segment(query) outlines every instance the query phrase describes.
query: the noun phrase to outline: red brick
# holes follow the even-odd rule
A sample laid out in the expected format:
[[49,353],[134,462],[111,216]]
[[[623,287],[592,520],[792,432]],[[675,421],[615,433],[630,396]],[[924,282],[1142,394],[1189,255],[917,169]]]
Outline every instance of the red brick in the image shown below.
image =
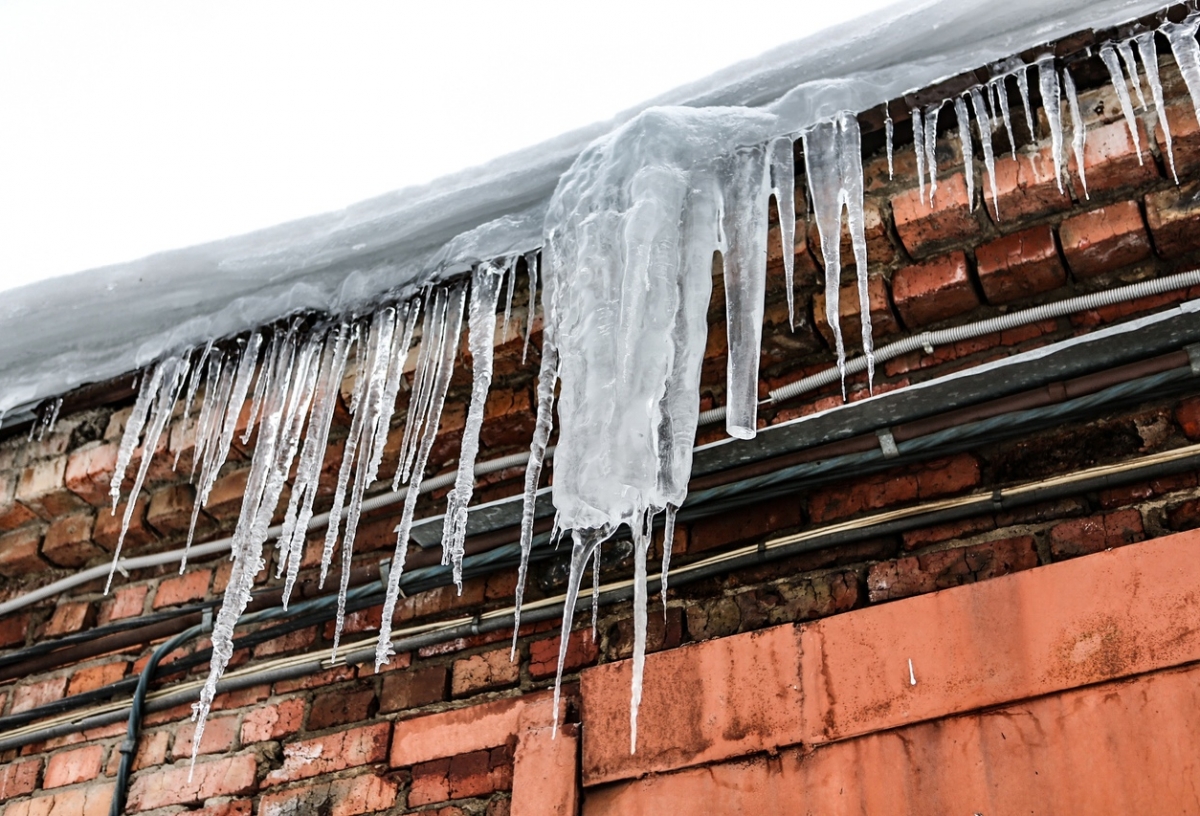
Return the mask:
[[182,575],[163,580],[157,590],[153,604],[154,609],[181,604],[204,599],[207,593],[212,574],[212,570],[206,569],[191,571]]
[[1056,560],[1088,554],[1134,542],[1143,540],[1144,532],[1141,514],[1138,510],[1132,508],[1080,519],[1072,519],[1057,525],[1051,529],[1049,537],[1051,553]]
[[397,671],[384,674],[380,703],[380,710],[384,712],[402,711],[447,700],[449,689],[448,684],[449,674],[447,666],[443,665],[419,666],[411,671]]
[[46,521],[87,508],[87,504],[74,493],[67,489],[65,482],[65,471],[68,457],[64,455],[39,461],[27,466],[22,472],[16,490],[16,499],[27,508]]
[[47,763],[43,784],[44,789],[69,785],[94,779],[99,776],[106,748],[100,745],[90,745],[52,755]]
[[523,444],[527,445],[532,432],[536,414],[530,393],[527,389],[508,390],[493,388],[489,394],[485,406],[485,418],[480,433],[481,444],[486,447],[499,447]]
[[[184,483],[162,487],[151,494],[146,520],[153,529],[165,536],[184,533],[189,529],[194,505],[195,491],[191,485]],[[212,527],[209,518],[202,513],[197,522],[197,530],[202,532]]]
[[[169,744],[172,733],[169,729],[139,734],[131,770],[136,771],[164,764],[166,760]],[[106,776],[115,776],[118,772],[122,755],[118,749],[110,752],[106,772]]]
[[1020,536],[1015,538],[984,542],[975,545],[902,558],[873,565],[868,572],[867,583],[870,600],[876,602],[896,599],[975,582],[1038,566],[1037,555],[1032,536]]
[[[1194,173],[1200,168],[1200,127],[1190,101],[1179,104],[1167,104],[1165,111],[1165,117],[1169,125],[1172,137],[1172,151],[1176,172],[1181,178]],[[1171,166],[1162,128],[1155,127],[1155,135],[1159,150],[1170,178]]]
[[454,586],[446,586],[415,594],[401,600],[397,607],[394,621],[407,621],[441,614],[483,603],[486,581],[481,578],[463,582],[462,594],[459,594]]
[[240,755],[207,762],[196,762],[190,782],[189,777],[190,768],[188,763],[140,775],[134,779],[129,791],[128,806],[133,811],[149,810],[169,805],[201,802],[211,797],[241,794],[254,790],[257,771],[256,758],[251,755]]
[[15,496],[18,479],[17,475],[12,473],[0,473],[0,533],[14,530],[37,518],[33,512],[17,501]]
[[[210,717],[206,723],[197,754],[225,753],[233,747],[238,733],[238,716]],[[191,757],[196,723],[188,721],[177,726],[171,755],[176,759]]]
[[1060,239],[1068,266],[1077,277],[1089,277],[1138,263],[1151,257],[1152,251],[1138,204],[1134,201],[1120,202],[1069,218],[1060,225]]
[[953,243],[979,235],[979,225],[972,212],[966,193],[965,176],[960,172],[939,180],[933,207],[921,199],[919,189],[913,188],[894,196],[891,201],[897,233],[910,254],[915,258],[926,257]]
[[349,778],[339,779],[310,786],[303,786],[265,795],[260,799],[259,816],[305,816],[318,813],[330,816],[353,816],[390,809],[395,803],[400,788],[393,780],[371,774],[366,774]]
[[510,660],[510,649],[502,648],[455,661],[453,665],[451,685],[453,695],[457,697],[465,696],[488,690],[512,685],[518,682],[520,674],[520,664]]
[[144,612],[146,598],[150,588],[146,583],[124,587],[114,590],[113,597],[101,604],[98,623],[102,624],[117,620],[140,616]]
[[1067,183],[1064,178],[1064,190],[1059,189],[1055,171],[1051,146],[1047,146],[1032,153],[1018,152],[1015,160],[1009,156],[997,157],[995,171],[997,201],[993,202],[990,189],[986,189],[984,197],[989,214],[1001,228],[1010,227],[1028,219],[1068,210],[1073,206],[1070,196],[1065,192]]
[[995,520],[989,516],[984,516],[906,532],[902,534],[903,547],[907,550],[914,550],[937,543],[971,536],[995,528]]
[[9,713],[13,714],[32,709],[59,700],[64,696],[67,683],[67,677],[63,676],[25,684],[17,687],[14,693],[12,706]]
[[[115,549],[128,502],[124,502],[117,506],[115,513],[108,508],[102,508],[97,511],[92,537],[95,542],[109,552]],[[146,525],[145,520],[148,500],[144,494],[138,497],[135,503],[122,548],[127,551],[146,546],[158,540],[157,534]]]
[[[574,630],[570,635],[563,667],[564,673],[574,672],[583,667],[594,664],[598,658],[599,653],[590,628]],[[530,673],[533,678],[553,677],[557,672],[561,635],[550,639],[537,640],[530,643]]]
[[[25,644],[30,622],[30,613],[10,614],[0,618],[0,648]],[[6,696],[0,695],[0,710],[3,710],[3,702]]]
[[461,799],[485,796],[497,791],[512,788],[512,752],[506,745],[495,749],[476,751],[451,757],[448,773],[450,799]]
[[934,461],[910,469],[889,471],[864,477],[850,484],[842,483],[819,489],[810,494],[809,503],[810,514],[814,522],[820,523],[855,515],[869,510],[880,509],[919,498],[930,499],[959,493],[978,484],[980,476],[978,459],[966,453]]
[[[873,274],[868,280],[868,289],[872,336],[877,338],[893,334],[899,329],[888,298],[887,287],[882,277]],[[838,307],[840,324],[844,343],[848,348],[861,347],[861,305],[856,284],[840,288]],[[826,303],[824,292],[818,292],[813,298],[813,313],[814,325],[830,346],[834,346],[834,336],[825,315]]]
[[1200,398],[1191,398],[1183,401],[1175,410],[1175,419],[1190,440],[1200,439]]
[[[873,267],[891,262],[895,256],[896,251],[888,236],[887,224],[879,205],[870,198],[864,200],[863,215],[863,229],[867,250],[868,266]],[[812,267],[813,272],[824,269],[825,264],[819,229],[814,218],[807,223],[808,235],[808,245],[811,250],[813,260]],[[853,269],[857,266],[853,253],[852,238],[848,227],[843,225],[840,236],[840,258],[843,269]],[[799,268],[802,273],[801,282],[806,279],[815,283],[816,275],[808,272],[808,267],[804,266]],[[776,247],[779,239],[775,237]]]
[[219,693],[214,700],[212,707],[214,711],[242,708],[254,705],[263,701],[271,696],[271,688],[269,684],[262,684],[229,692]]
[[72,696],[109,685],[124,678],[129,668],[129,663],[123,660],[77,670],[71,677],[68,688],[68,695]]
[[263,657],[307,649],[315,643],[318,628],[314,626],[288,633],[264,642],[254,647],[254,657]]
[[237,518],[240,512],[250,470],[246,468],[228,473],[218,478],[211,489],[208,499],[204,506],[204,511],[220,522],[231,521]]
[[[806,213],[800,213],[795,221],[794,232],[794,268],[810,275],[814,275],[819,267],[810,251],[808,231],[808,219]],[[782,267],[784,254],[782,242],[781,229],[777,223],[768,228],[767,261],[769,267]],[[796,199],[800,209],[804,209],[803,201],[805,200],[804,191],[800,190]]]
[[43,761],[39,758],[11,762],[0,767],[0,802],[31,792],[37,788],[37,783]]
[[24,527],[0,537],[0,574],[11,577],[34,573],[48,569],[48,565],[39,554],[41,531],[38,527]]
[[[356,675],[354,668],[346,665],[340,665],[320,672],[288,680],[277,681],[274,686],[274,692],[278,695],[288,694],[298,691],[316,688],[353,679]],[[393,663],[400,661],[407,665],[408,653],[392,657]]]
[[892,292],[897,312],[907,327],[913,329],[950,318],[978,307],[979,300],[971,280],[965,253],[958,251],[934,259],[897,270],[892,277]]
[[706,518],[693,524],[689,532],[688,549],[689,553],[698,553],[716,548],[759,539],[778,531],[798,526],[803,520],[801,502],[794,497],[784,497]]
[[993,304],[1009,303],[1060,287],[1066,283],[1066,275],[1058,255],[1053,232],[1049,227],[1033,227],[995,240],[978,248],[976,254],[978,275],[986,297]]
[[64,816],[106,816],[109,812],[114,786],[110,783],[91,785],[50,795],[11,803],[4,812],[4,816]]
[[[1088,130],[1084,153],[1084,163],[1087,192],[1094,196],[1127,187],[1149,183],[1160,178],[1157,166],[1149,151],[1149,139],[1142,123],[1138,119],[1137,126],[1140,140],[1142,164],[1135,149],[1126,124],[1123,119]],[[1075,170],[1073,181],[1077,198],[1082,201],[1085,197],[1078,175],[1073,152],[1068,150],[1068,166]]]
[[1196,473],[1181,473],[1137,484],[1103,490],[1099,494],[1101,507],[1105,509],[1117,508],[1137,503],[1163,494],[1197,486]]
[[374,692],[368,688],[360,691],[339,690],[315,696],[310,710],[307,728],[311,731],[320,730],[334,726],[365,721],[371,719],[376,709]]
[[241,728],[241,741],[243,745],[279,739],[298,732],[302,724],[305,702],[302,698],[294,698],[277,703],[253,708],[245,714]]
[[188,816],[251,816],[253,805],[252,801],[245,799],[239,799],[212,805],[198,810],[184,811]]
[[[647,654],[675,648],[683,643],[683,611],[677,607],[668,607],[665,617],[659,609],[652,610],[648,617],[645,649]],[[632,655],[634,643],[634,627],[632,618],[624,618],[610,627],[607,633],[606,644],[606,659],[611,660],[626,659]]]
[[417,807],[446,801],[450,799],[449,773],[451,759],[445,758],[414,765],[412,769],[412,782],[407,801],[408,807]]
[[93,517],[88,513],[62,517],[54,520],[46,531],[42,546],[42,554],[49,561],[59,566],[70,567],[82,566],[92,559],[106,554],[104,550],[93,542],[92,537]]
[[272,785],[295,781],[363,765],[380,762],[386,759],[391,728],[390,721],[339,732],[299,742],[284,745],[284,764],[266,775],[263,785]]
[[1158,254],[1164,257],[1174,257],[1192,252],[1200,248],[1200,181],[1192,181],[1177,188],[1173,187],[1145,196],[1146,217]]
[[114,442],[94,441],[74,451],[69,455],[64,478],[66,487],[93,507],[102,508],[111,506],[110,485],[116,466],[119,444]]
[[43,633],[46,637],[57,637],[79,631],[93,624],[95,619],[94,611],[90,602],[73,602],[61,604],[56,608]]

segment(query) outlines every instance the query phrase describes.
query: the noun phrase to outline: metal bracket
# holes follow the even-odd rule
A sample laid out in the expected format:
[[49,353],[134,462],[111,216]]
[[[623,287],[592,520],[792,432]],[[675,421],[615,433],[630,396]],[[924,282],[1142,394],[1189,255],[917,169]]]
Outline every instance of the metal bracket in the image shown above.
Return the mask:
[[213,627],[213,610],[211,606],[203,610],[201,623],[202,631],[211,632]]
[[1200,344],[1190,344],[1184,347],[1184,349],[1188,356],[1190,368],[1193,376],[1200,376]]
[[900,454],[894,437],[890,429],[885,428],[876,431],[882,452],[885,459],[891,459],[898,458]]

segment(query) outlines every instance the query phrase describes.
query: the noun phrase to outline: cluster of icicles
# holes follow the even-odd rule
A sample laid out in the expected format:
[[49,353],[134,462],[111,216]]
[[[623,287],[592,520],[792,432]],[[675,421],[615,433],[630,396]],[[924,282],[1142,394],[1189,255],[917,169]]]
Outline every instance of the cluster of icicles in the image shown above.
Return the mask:
[[[568,531],[573,540],[558,679],[582,579],[590,562],[597,588],[601,545],[625,525],[634,537],[635,579],[631,749],[635,748],[647,622],[647,555],[656,516],[665,519],[661,587],[665,604],[674,517],[685,496],[699,411],[699,387],[714,253],[722,257],[729,336],[726,427],[733,437],[751,438],[756,430],[759,349],[763,316],[769,200],[776,199],[791,313],[795,178],[793,136],[777,136],[772,114],[739,108],[651,110],[588,148],[560,182],[547,215],[542,275],[543,337],[536,424],[526,476],[514,648],[533,537],[534,505],[558,394],[554,540]],[[456,477],[444,519],[443,557],[460,589],[466,527],[502,290],[508,288],[502,320],[509,321],[518,258],[478,264],[468,279],[433,285],[411,299],[354,319],[294,322],[220,347],[211,344],[164,359],[145,374],[121,443],[111,491],[115,513],[127,471],[139,447],[143,453],[130,495],[137,496],[168,421],[180,410],[184,425],[195,410],[193,478],[197,493],[188,540],[231,448],[247,398],[251,408],[240,441],[258,436],[232,546],[233,571],[213,630],[211,670],[196,707],[197,746],[220,679],[232,655],[234,627],[247,605],[285,482],[295,469],[276,557],[285,608],[298,575],[331,424],[343,382],[352,379],[351,418],[320,562],[323,584],[341,539],[341,582],[333,651],[339,648],[353,545],[365,493],[377,479],[411,347],[420,337],[392,490],[407,490],[376,649],[376,668],[388,662],[392,621],[419,489],[440,420],[466,317],[474,378]],[[850,234],[862,308],[862,342],[872,378],[860,135],[857,117],[849,111],[802,131],[807,181],[825,264],[826,302],[840,369],[846,364],[838,317],[843,210]],[[1033,134],[1025,65],[1006,65],[993,80],[954,99],[972,201],[972,110],[995,206],[994,131],[1002,125],[1013,140],[1005,82],[1013,77]],[[1148,33],[1101,49],[1136,146],[1139,136],[1124,71],[1144,107],[1135,49],[1169,150],[1170,146],[1153,36]],[[1060,186],[1065,169],[1060,94],[1065,91],[1081,183],[1085,134],[1072,78],[1048,57],[1035,62]],[[932,203],[937,187],[934,141],[942,102],[911,112],[922,195]],[[1195,38],[1200,15],[1163,27],[1195,105],[1200,112],[1200,49]],[[525,255],[530,295],[526,351],[533,322],[540,256]],[[113,566],[115,571],[134,502],[127,499]],[[886,120],[888,168],[892,165],[892,121]]]

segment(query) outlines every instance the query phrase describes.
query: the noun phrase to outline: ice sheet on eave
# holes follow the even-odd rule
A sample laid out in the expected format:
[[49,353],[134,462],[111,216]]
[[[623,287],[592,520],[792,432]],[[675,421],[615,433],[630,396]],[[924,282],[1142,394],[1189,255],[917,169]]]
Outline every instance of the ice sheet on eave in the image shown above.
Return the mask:
[[1159,0],[931,0],[896,4],[887,10],[781,47],[645,103],[614,118],[431,183],[381,196],[338,212],[316,216],[237,237],[52,279],[0,294],[0,410],[9,410],[141,367],[173,349],[241,332],[300,310],[347,312],[465,270],[472,262],[539,247],[544,208],[560,176],[588,143],[653,105],[770,105],[793,132],[842,110],[862,111],[938,81],[1084,29],[1113,27],[1168,6]]

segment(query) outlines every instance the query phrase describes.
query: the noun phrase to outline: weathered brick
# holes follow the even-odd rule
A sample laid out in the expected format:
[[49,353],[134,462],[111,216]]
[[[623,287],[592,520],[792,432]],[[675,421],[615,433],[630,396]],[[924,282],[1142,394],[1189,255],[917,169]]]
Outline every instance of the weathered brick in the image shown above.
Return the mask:
[[1102,490],[1099,495],[1101,507],[1105,509],[1117,508],[1138,503],[1157,496],[1197,486],[1196,473],[1180,473],[1140,483]]
[[116,466],[119,443],[97,440],[75,450],[68,457],[64,479],[66,487],[90,505],[99,508],[111,506],[110,485]]
[[49,566],[38,553],[41,539],[41,530],[37,527],[23,527],[0,537],[0,574],[11,577],[24,575],[46,570]]
[[139,616],[143,613],[145,606],[145,601],[150,588],[146,583],[114,589],[112,597],[101,604],[98,622],[104,624],[113,621]]
[[128,797],[128,807],[134,811],[149,810],[170,805],[200,802],[211,797],[241,794],[254,790],[257,771],[257,760],[251,754],[227,757],[209,762],[197,762],[192,773],[188,763],[141,774],[133,780]]
[[484,423],[480,431],[480,443],[486,447],[501,447],[528,443],[536,416],[529,389],[494,389],[489,393],[485,407]]
[[[98,509],[92,535],[94,541],[110,553],[116,547],[128,502],[121,502],[114,512],[108,507]],[[136,499],[122,548],[127,551],[146,546],[158,540],[157,534],[147,526],[145,519],[148,500],[144,493]]]
[[995,528],[995,520],[990,516],[982,516],[975,518],[962,520],[925,528],[909,531],[902,534],[903,547],[907,550],[914,550],[937,543],[971,536],[981,532],[989,531]]
[[391,722],[383,722],[284,745],[284,764],[266,775],[263,785],[272,785],[301,780],[318,775],[382,761],[386,759],[391,728]]
[[451,757],[448,773],[450,799],[461,799],[485,796],[497,791],[512,788],[512,752],[506,745],[495,749],[475,751]]
[[[868,281],[869,306],[873,337],[883,337],[895,333],[899,328],[892,311],[888,297],[887,286],[882,277],[873,274]],[[840,288],[838,305],[839,321],[845,345],[852,348],[861,345],[861,305],[856,284]],[[826,318],[826,300],[823,292],[818,292],[813,298],[813,313],[814,325],[832,348],[835,342],[833,332]]]
[[22,471],[16,490],[16,499],[27,508],[46,521],[87,508],[88,504],[67,488],[65,482],[65,475],[67,456],[62,455],[32,463]]
[[59,604],[48,622],[43,634],[48,637],[57,637],[76,632],[93,625],[95,618],[94,609],[91,603],[87,601],[63,603]]
[[1187,437],[1191,440],[1200,439],[1200,398],[1191,398],[1180,402],[1175,411],[1175,419]]
[[[354,668],[346,665],[339,665],[323,671],[287,680],[277,681],[274,686],[274,693],[278,695],[290,694],[298,691],[318,688],[352,679],[356,676]],[[409,653],[391,656],[393,664],[403,663],[406,667]]]
[[[665,617],[659,609],[654,609],[648,617],[645,647],[647,654],[677,647],[683,642],[683,611],[677,607],[668,607]],[[605,637],[605,655],[608,660],[626,659],[632,655],[635,638],[632,618],[625,618],[610,626]]]
[[38,777],[41,771],[42,763],[41,758],[12,761],[0,767],[0,803],[31,792],[37,788]]
[[1071,270],[1077,277],[1089,277],[1122,268],[1150,258],[1152,251],[1139,206],[1136,201],[1123,201],[1069,218],[1061,224],[1059,233],[1064,255]]
[[305,701],[299,697],[268,705],[258,706],[245,713],[241,728],[241,741],[243,745],[272,740],[291,735],[299,731],[302,723],[305,705]]
[[318,813],[330,816],[353,816],[390,809],[395,803],[399,788],[394,780],[372,774],[365,774],[357,776],[266,794],[260,799],[259,816],[307,816]]
[[315,643],[318,629],[314,626],[284,634],[259,644],[253,648],[255,657],[263,657],[307,649]]
[[412,766],[412,781],[407,802],[409,807],[417,807],[446,801],[450,799],[449,773],[450,759],[444,758]]
[[[26,612],[19,614],[10,614],[0,618],[0,648],[25,644],[30,624],[30,614]],[[3,710],[3,702],[6,698],[0,694],[0,710]]]
[[[147,523],[160,534],[169,535],[184,533],[189,529],[194,506],[195,490],[190,484],[183,483],[162,487],[151,494],[146,517]],[[197,530],[202,533],[211,528],[212,523],[202,511],[197,520]]]
[[88,745],[77,749],[62,752],[52,755],[47,763],[42,787],[46,789],[74,784],[96,778],[100,773],[106,749],[100,745]]
[[93,542],[92,536],[93,518],[89,512],[57,518],[48,527],[42,545],[42,554],[49,561],[59,566],[70,567],[80,567],[92,559],[105,554],[104,550]]
[[809,497],[809,509],[812,520],[819,523],[855,515],[869,510],[880,509],[919,498],[928,499],[959,493],[978,484],[980,476],[978,459],[965,453],[955,456],[926,463],[918,467],[884,472],[859,479],[850,484],[841,483],[816,490]]
[[461,595],[454,586],[439,587],[431,590],[406,597],[398,604],[394,621],[407,621],[442,614],[467,607],[475,606],[484,600],[485,579],[464,581]]
[[902,558],[873,565],[868,573],[867,582],[870,600],[874,602],[896,599],[975,582],[1038,566],[1037,554],[1032,536],[1021,536],[1008,539],[984,542],[975,545]]
[[340,690],[318,695],[314,698],[308,720],[308,730],[312,731],[328,728],[333,726],[365,721],[371,719],[377,707],[374,692],[368,689],[357,691]]
[[[1171,132],[1173,149],[1169,152],[1173,155],[1175,170],[1181,178],[1194,173],[1200,168],[1200,126],[1191,104],[1185,101],[1179,104],[1168,104],[1165,108],[1165,116]],[[1155,136],[1160,153],[1164,158],[1168,175],[1172,172],[1164,133],[1161,127],[1155,127]]]
[[[139,735],[132,765],[130,770],[135,771],[164,764],[166,760],[171,733],[168,729],[150,732],[144,732]],[[118,771],[122,756],[119,750],[114,750],[110,753],[105,775],[115,776]],[[188,816],[195,816],[190,812]]]
[[518,663],[510,660],[510,649],[503,648],[461,659],[454,662],[452,672],[452,694],[457,697],[470,695],[483,691],[515,684],[519,679],[520,667]]
[[68,688],[68,695],[72,696],[103,687],[120,680],[126,675],[130,664],[126,661],[121,660],[96,666],[80,669],[71,675]]
[[1146,217],[1158,254],[1169,258],[1189,253],[1200,249],[1200,181],[1194,181],[1145,196]]
[[[1084,164],[1087,192],[1093,195],[1105,193],[1132,186],[1148,183],[1160,177],[1157,166],[1149,151],[1149,139],[1141,121],[1137,120],[1141,150],[1141,163],[1138,152],[1134,147],[1127,125],[1123,119],[1088,130],[1084,153]],[[1075,170],[1073,181],[1077,198],[1084,201],[1085,195],[1075,164],[1073,152],[1069,150],[1068,166]]]
[[416,668],[411,670],[390,672],[384,675],[380,701],[380,710],[384,712],[402,711],[446,700],[449,692],[449,673],[446,665],[429,665]]
[[189,816],[251,816],[253,805],[252,801],[245,799],[236,799],[211,805],[197,810],[183,811]]
[[249,473],[248,467],[225,474],[219,477],[214,484],[209,494],[208,499],[204,506],[204,511],[220,522],[231,521],[237,518],[240,512],[243,498],[245,494]]
[[0,532],[7,532],[18,528],[37,518],[34,513],[16,500],[17,474],[11,473],[0,473]]
[[688,549],[691,554],[758,539],[775,532],[798,526],[803,522],[802,504],[794,497],[784,497],[706,518],[694,524],[689,531]]
[[[870,197],[864,201],[863,212],[863,233],[867,250],[868,266],[873,267],[891,262],[895,255],[895,249],[888,236],[887,223],[878,203]],[[814,271],[823,269],[825,264],[819,229],[814,218],[808,222],[808,243],[813,259],[812,267]],[[843,225],[840,235],[840,258],[843,269],[854,269],[857,265],[853,253],[852,238],[848,226]],[[800,266],[803,281],[808,270],[807,266]],[[808,274],[807,278],[815,282],[815,275]],[[779,239],[775,237],[776,247]]]
[[1003,229],[1018,225],[1024,220],[1068,210],[1072,207],[1071,197],[1058,187],[1051,147],[1047,146],[1033,152],[1017,152],[1015,160],[1010,156],[996,157],[995,174],[997,194],[995,202],[987,189],[984,198],[990,216]]
[[[567,651],[563,664],[563,673],[569,673],[592,664],[597,660],[599,653],[590,628],[574,630],[568,639]],[[561,635],[553,638],[537,640],[530,643],[530,675],[535,678],[542,678],[556,675],[561,639]]]
[[33,682],[18,686],[14,692],[12,705],[10,713],[17,713],[35,708],[56,701],[64,696],[68,679],[64,676]]
[[933,207],[921,199],[919,189],[913,188],[894,196],[891,201],[896,230],[905,247],[914,258],[926,257],[952,244],[978,235],[979,225],[972,213],[970,203],[967,198],[965,176],[960,172],[939,180]]
[[1048,227],[1034,227],[1002,237],[980,247],[976,251],[978,277],[988,301],[994,304],[1008,303],[1058,288],[1066,283],[1066,275],[1058,255],[1053,231]]
[[[207,720],[197,754],[227,753],[233,746],[238,733],[238,716],[222,716],[220,717],[211,717]],[[172,751],[172,756],[176,759],[191,757],[196,723],[190,721],[177,725]]]
[[1089,517],[1069,520],[1051,528],[1049,538],[1051,553],[1056,560],[1088,554],[1134,542],[1143,540],[1144,532],[1141,512],[1131,508]]
[[207,593],[212,574],[211,569],[201,569],[188,572],[183,575],[166,579],[162,581],[155,595],[153,608],[157,609],[167,606],[178,605],[203,599]]
[[109,810],[114,788],[113,783],[92,785],[49,795],[11,803],[4,812],[4,816],[106,816]]
[[892,277],[892,293],[896,309],[906,326],[911,329],[950,318],[978,307],[979,300],[971,280],[965,253],[958,251],[897,270]]

